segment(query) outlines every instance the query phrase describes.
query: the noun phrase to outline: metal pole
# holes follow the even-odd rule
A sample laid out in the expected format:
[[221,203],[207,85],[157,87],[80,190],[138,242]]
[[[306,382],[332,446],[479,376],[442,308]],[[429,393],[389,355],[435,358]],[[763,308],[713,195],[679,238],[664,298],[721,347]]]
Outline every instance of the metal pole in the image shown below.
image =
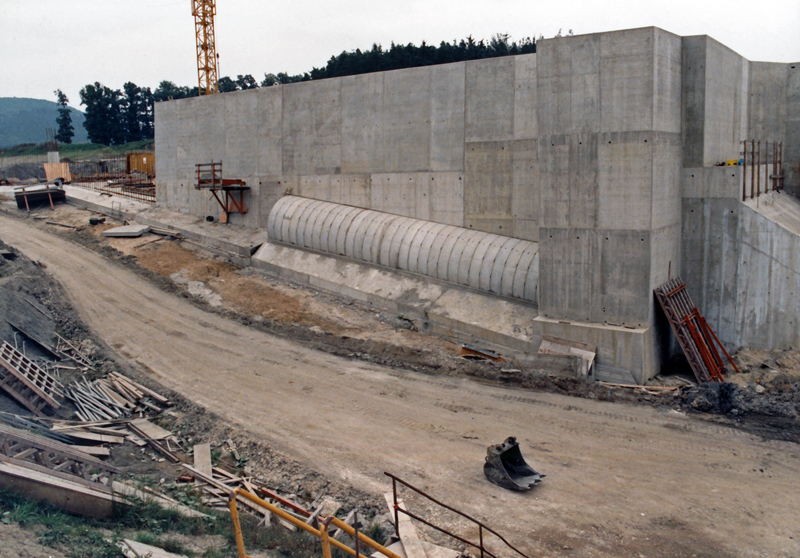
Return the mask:
[[752,200],[755,196],[755,181],[756,183],[755,174],[755,140],[751,140],[751,186],[750,197]]
[[358,524],[357,509],[354,513],[353,523],[355,534],[354,538],[355,540],[355,558],[359,558],[359,539]]
[[399,531],[399,516],[398,509],[397,490],[397,486],[396,479],[392,478],[393,488],[394,512],[395,525],[397,538],[400,538]]
[[760,188],[761,168],[761,142],[759,139],[758,144],[758,152],[757,175],[757,195],[760,196],[761,192]]
[[743,140],[744,146],[743,166],[742,173],[742,201],[746,201],[746,181],[747,159],[747,140]]
[[[330,522],[331,518],[329,517],[324,521],[320,523],[320,538],[322,542],[323,552],[323,558],[331,558],[331,552],[329,536],[328,531],[328,526]],[[356,554],[356,558],[358,558],[358,554]]]
[[229,497],[229,507],[233,524],[238,554],[238,558],[247,558],[244,546],[243,538],[236,503],[236,496],[232,493]]
[[483,535],[483,529],[481,525],[479,525],[479,532],[480,546],[481,558],[484,558],[484,554]]

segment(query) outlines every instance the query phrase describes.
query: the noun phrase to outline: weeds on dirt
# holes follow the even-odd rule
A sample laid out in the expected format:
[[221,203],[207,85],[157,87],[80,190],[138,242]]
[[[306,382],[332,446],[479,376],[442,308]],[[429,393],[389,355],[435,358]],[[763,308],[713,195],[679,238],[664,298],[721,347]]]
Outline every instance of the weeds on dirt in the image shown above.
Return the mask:
[[[26,528],[35,529],[40,544],[59,550],[69,558],[121,558],[123,555],[117,545],[124,538],[135,538],[137,541],[190,557],[219,558],[236,555],[235,537],[230,516],[221,512],[206,509],[207,517],[187,517],[152,503],[136,502],[129,506],[119,506],[111,520],[101,520],[81,517],[65,513],[46,503],[32,502],[10,491],[0,490],[0,523],[17,523]],[[320,540],[303,532],[294,533],[277,526],[265,528],[256,517],[240,515],[244,543],[248,551],[265,550],[284,557],[299,558],[318,558],[322,552]],[[190,536],[217,535],[228,545],[221,548],[208,548],[200,555],[169,534],[181,534]],[[334,548],[331,558],[346,558],[346,554]]]

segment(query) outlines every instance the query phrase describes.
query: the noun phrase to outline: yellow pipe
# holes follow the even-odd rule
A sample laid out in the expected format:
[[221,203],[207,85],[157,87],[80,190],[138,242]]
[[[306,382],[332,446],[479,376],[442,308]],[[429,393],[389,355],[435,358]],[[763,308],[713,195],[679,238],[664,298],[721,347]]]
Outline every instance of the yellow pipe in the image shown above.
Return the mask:
[[[321,539],[321,535],[320,531],[284,511],[270,503],[263,500],[242,488],[238,488],[233,491],[232,499],[239,495],[264,508],[294,525]],[[340,542],[335,539],[329,539],[332,545],[349,554],[355,557],[355,551],[349,547]]]
[[320,525],[321,538],[323,550],[323,558],[331,558],[330,539],[329,539],[327,522],[321,522]]
[[242,533],[236,505],[235,495],[229,502],[229,506],[233,523],[238,554],[238,558],[248,558],[245,551]]
[[[365,535],[359,531],[358,536],[359,540],[388,558],[402,558]],[[351,536],[355,538],[355,529],[349,525],[334,516],[330,523],[343,530]]]

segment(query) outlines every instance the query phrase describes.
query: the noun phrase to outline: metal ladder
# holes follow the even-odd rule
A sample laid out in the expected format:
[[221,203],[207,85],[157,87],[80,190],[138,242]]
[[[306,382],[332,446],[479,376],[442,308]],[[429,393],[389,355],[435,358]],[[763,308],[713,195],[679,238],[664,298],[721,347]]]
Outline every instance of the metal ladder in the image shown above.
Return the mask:
[[0,387],[6,391],[24,406],[38,416],[43,416],[42,409],[49,404],[54,410],[60,408],[58,400],[64,397],[63,386],[54,378],[38,365],[8,343],[4,341],[0,347]]

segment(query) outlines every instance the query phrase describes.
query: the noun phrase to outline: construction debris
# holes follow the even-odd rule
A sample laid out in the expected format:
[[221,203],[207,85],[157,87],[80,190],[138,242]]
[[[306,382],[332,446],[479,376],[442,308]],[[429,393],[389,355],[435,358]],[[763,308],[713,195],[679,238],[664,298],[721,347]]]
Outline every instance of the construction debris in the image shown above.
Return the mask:
[[168,552],[160,548],[143,543],[127,539],[123,539],[118,545],[122,553],[128,558],[187,558],[185,555]]
[[63,386],[47,372],[8,343],[4,341],[0,347],[0,387],[12,396],[21,404],[38,416],[44,416],[43,408],[48,405],[54,409],[60,408],[59,400],[65,395]]
[[514,437],[509,437],[502,444],[492,445],[487,448],[487,455],[484,466],[484,474],[490,482],[507,489],[520,491],[529,490],[542,480],[546,475],[539,473],[529,466],[522,456],[519,445]]
[[127,225],[113,228],[102,232],[102,235],[106,237],[127,237],[134,238],[150,232],[151,227],[147,225],[141,225],[136,224],[132,225]]
[[587,377],[592,374],[597,351],[597,347],[583,343],[565,339],[544,335],[537,354],[578,357],[578,377]]
[[734,370],[739,371],[730,355],[694,304],[688,293],[686,284],[679,278],[675,278],[655,289],[655,293],[668,319],[682,349],[699,383],[711,381],[724,382],[723,374],[728,372],[717,348],[721,350]]
[[460,351],[460,356],[470,360],[488,360],[496,362],[504,362],[507,360],[497,353],[493,351],[468,344],[462,344]]

